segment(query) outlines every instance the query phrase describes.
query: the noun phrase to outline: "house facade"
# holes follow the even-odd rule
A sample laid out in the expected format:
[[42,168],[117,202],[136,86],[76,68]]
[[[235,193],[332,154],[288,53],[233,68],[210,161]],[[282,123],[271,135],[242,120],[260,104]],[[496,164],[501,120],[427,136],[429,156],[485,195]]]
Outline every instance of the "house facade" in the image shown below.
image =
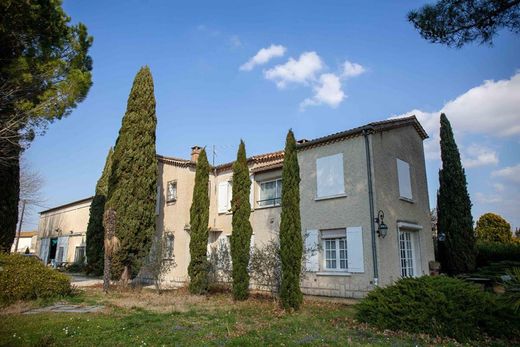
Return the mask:
[[16,236],[11,248],[11,252],[24,253],[29,249],[29,253],[34,253],[35,251],[37,240],[37,231],[21,231],[19,235]]
[[[297,145],[301,179],[300,188],[300,209],[305,248],[314,250],[305,256],[305,275],[302,281],[302,291],[307,294],[341,297],[362,297],[376,285],[387,285],[401,277],[429,275],[429,263],[434,257],[423,143],[427,135],[415,116],[373,123],[313,140],[300,140]],[[176,264],[164,278],[165,283],[173,286],[184,285],[189,279],[188,275],[190,230],[189,212],[192,200],[196,162],[201,148],[194,146],[190,160],[162,156],[158,156],[159,168],[157,215],[157,233],[166,239],[166,258],[174,259]],[[281,209],[283,151],[249,157],[248,162],[251,181],[251,223],[253,230],[251,245],[261,249],[271,240],[278,241]],[[208,251],[222,244],[228,244],[232,230],[230,206],[232,187],[232,162],[213,167],[209,179],[210,209]]]

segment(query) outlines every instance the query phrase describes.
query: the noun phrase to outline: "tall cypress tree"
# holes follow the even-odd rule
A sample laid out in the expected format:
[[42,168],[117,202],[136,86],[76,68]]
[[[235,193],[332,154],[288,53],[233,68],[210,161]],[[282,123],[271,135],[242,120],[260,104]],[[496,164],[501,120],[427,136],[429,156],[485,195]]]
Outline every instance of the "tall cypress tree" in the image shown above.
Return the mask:
[[439,252],[441,263],[445,271],[451,274],[470,272],[475,269],[476,254],[475,239],[473,227],[473,219],[471,213],[471,203],[467,188],[465,172],[462,166],[459,151],[455,141],[451,125],[445,114],[441,114],[440,121],[440,140],[442,167],[439,172],[439,188],[437,200],[438,212],[438,232],[446,234],[445,241],[440,241]]
[[284,159],[282,174],[282,197],[281,202],[282,208],[280,230],[280,247],[281,269],[282,274],[280,291],[281,303],[284,308],[298,309],[303,301],[303,296],[300,287],[300,281],[301,265],[303,253],[303,241],[301,231],[300,204],[300,197],[299,188],[300,178],[296,147],[296,142],[292,130],[289,130],[286,140]]
[[249,220],[251,209],[249,198],[251,184],[247,162],[245,144],[241,140],[237,154],[237,159],[233,164],[232,208],[233,215],[232,220],[231,250],[232,262],[233,294],[234,300],[245,300],[248,296],[249,280],[248,267],[250,255],[250,245],[252,233],[252,228]]
[[102,174],[96,185],[95,195],[90,206],[90,214],[86,234],[87,273],[92,275],[99,276],[103,274],[104,260],[104,236],[103,217],[107,194],[108,192],[108,182],[111,170],[112,162],[113,150],[111,147],[107,156]]
[[6,163],[0,165],[0,252],[10,252],[14,240],[16,235],[16,230],[18,219],[18,208],[20,188],[20,180],[19,151],[18,145],[6,144],[5,151],[13,158]]
[[209,223],[209,193],[208,189],[209,173],[210,169],[205,149],[201,149],[197,162],[192,204],[190,210],[190,224],[191,228],[189,249],[191,257],[188,272],[190,279],[189,289],[192,294],[205,294],[208,290],[208,277],[209,265],[207,259],[208,225]]
[[135,276],[139,270],[143,259],[149,252],[155,229],[155,212],[158,169],[156,154],[156,106],[153,81],[149,67],[144,67],[139,70],[134,80],[127,104],[127,108],[113,153],[112,168],[109,180],[107,207],[115,210],[117,214],[116,229],[116,235],[120,242],[120,247],[114,256],[112,271],[114,278],[120,277],[124,270],[131,277]]

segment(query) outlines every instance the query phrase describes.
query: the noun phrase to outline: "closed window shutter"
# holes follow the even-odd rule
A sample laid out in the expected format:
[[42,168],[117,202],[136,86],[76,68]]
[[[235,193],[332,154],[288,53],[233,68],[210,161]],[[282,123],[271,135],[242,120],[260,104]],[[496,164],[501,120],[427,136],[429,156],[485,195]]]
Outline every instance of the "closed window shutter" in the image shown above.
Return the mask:
[[220,182],[218,186],[218,211],[219,213],[223,213],[227,212],[228,208],[228,195],[227,197],[228,189],[228,182]]
[[325,197],[338,195],[346,193],[345,192],[344,182],[343,155],[344,154],[341,153],[330,156],[323,157],[316,160],[317,193],[317,197]]
[[254,186],[255,188],[254,181],[254,175],[250,175],[251,186],[250,187],[250,197],[249,195],[250,204],[252,211],[254,208]]
[[363,242],[362,227],[349,227],[346,232],[347,236],[347,251],[348,267],[348,271],[354,273],[359,273],[364,272]]
[[319,230],[307,230],[305,241],[305,248],[306,252],[305,267],[306,271],[311,272],[315,272],[319,271],[319,265],[318,238]]
[[398,180],[400,197],[403,197],[408,199],[412,199],[411,179],[410,174],[410,167],[408,163],[399,159],[397,159]]

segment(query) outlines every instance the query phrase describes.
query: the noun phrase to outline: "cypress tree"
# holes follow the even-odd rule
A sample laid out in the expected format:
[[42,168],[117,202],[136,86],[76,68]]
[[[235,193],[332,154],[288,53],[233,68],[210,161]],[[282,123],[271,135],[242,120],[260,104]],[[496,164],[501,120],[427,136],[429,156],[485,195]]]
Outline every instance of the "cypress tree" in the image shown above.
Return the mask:
[[127,104],[127,108],[113,153],[112,168],[109,180],[108,198],[106,208],[113,208],[117,214],[116,229],[115,233],[120,242],[120,246],[113,258],[112,274],[114,278],[121,277],[122,273],[131,277],[135,276],[140,268],[144,257],[148,255],[155,230],[155,209],[156,201],[158,168],[156,156],[156,106],[153,81],[149,67],[144,67],[139,70],[134,80]]
[[13,243],[15,238],[18,219],[18,208],[20,188],[20,177],[19,154],[19,149],[17,145],[7,144],[4,148],[12,156],[12,160],[8,160],[5,164],[0,164],[0,252],[10,252]]
[[103,274],[104,260],[104,236],[103,217],[108,189],[108,181],[110,174],[112,162],[113,149],[111,147],[107,156],[102,174],[97,183],[94,197],[90,207],[90,214],[86,234],[87,273],[92,275],[99,276]]
[[202,149],[197,160],[196,170],[192,204],[190,210],[190,225],[191,229],[189,246],[191,259],[188,269],[188,273],[190,277],[189,289],[192,294],[205,294],[208,290],[208,277],[209,265],[207,259],[208,225],[209,223],[209,193],[208,189],[209,173],[210,169],[205,149]]
[[301,231],[300,206],[300,197],[299,188],[300,178],[296,147],[296,142],[292,130],[289,130],[286,141],[282,174],[282,193],[281,206],[282,204],[280,231],[280,253],[282,278],[281,279],[280,294],[282,307],[286,309],[290,308],[294,309],[298,309],[303,301],[303,297],[300,287],[300,281],[301,265],[303,253],[303,241]]
[[439,253],[444,271],[450,274],[470,272],[475,269],[476,253],[475,239],[473,227],[473,219],[471,213],[471,203],[467,188],[465,172],[462,166],[459,151],[455,141],[451,125],[445,114],[441,114],[440,121],[440,140],[442,167],[439,172],[439,188],[437,200],[438,212],[438,232],[446,234],[445,241],[439,241]]
[[233,292],[234,300],[245,300],[248,296],[249,280],[248,267],[250,255],[250,245],[252,233],[252,228],[249,220],[251,209],[249,198],[251,184],[247,162],[245,145],[243,141],[241,140],[237,154],[237,159],[233,164],[232,208],[233,215],[232,220],[231,250],[232,264]]

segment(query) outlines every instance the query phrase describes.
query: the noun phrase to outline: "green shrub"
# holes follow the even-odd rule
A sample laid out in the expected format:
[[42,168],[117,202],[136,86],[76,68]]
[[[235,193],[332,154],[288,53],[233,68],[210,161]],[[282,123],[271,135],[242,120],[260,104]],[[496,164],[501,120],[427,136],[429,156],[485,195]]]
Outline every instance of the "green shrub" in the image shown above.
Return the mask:
[[47,267],[38,260],[34,258],[16,254],[9,255],[4,253],[0,253],[0,304],[4,305],[9,304],[18,300],[29,300],[33,299],[69,295],[72,291],[69,278],[65,275],[57,271]]
[[442,336],[451,337],[461,341],[477,338],[484,332],[490,335],[499,336],[514,334],[515,324],[512,317],[503,306],[497,306],[497,300],[492,294],[481,291],[477,286],[459,279],[442,276],[433,277],[425,276],[420,278],[407,278],[397,281],[394,285],[383,288],[378,288],[373,291],[357,305],[356,318],[360,321],[369,323],[381,329],[401,330],[413,333],[425,333],[435,336]]
[[520,243],[509,243],[487,242],[478,242],[477,245],[478,252],[477,259],[477,267],[480,267],[488,265],[493,262],[506,261],[513,261],[520,262]]

